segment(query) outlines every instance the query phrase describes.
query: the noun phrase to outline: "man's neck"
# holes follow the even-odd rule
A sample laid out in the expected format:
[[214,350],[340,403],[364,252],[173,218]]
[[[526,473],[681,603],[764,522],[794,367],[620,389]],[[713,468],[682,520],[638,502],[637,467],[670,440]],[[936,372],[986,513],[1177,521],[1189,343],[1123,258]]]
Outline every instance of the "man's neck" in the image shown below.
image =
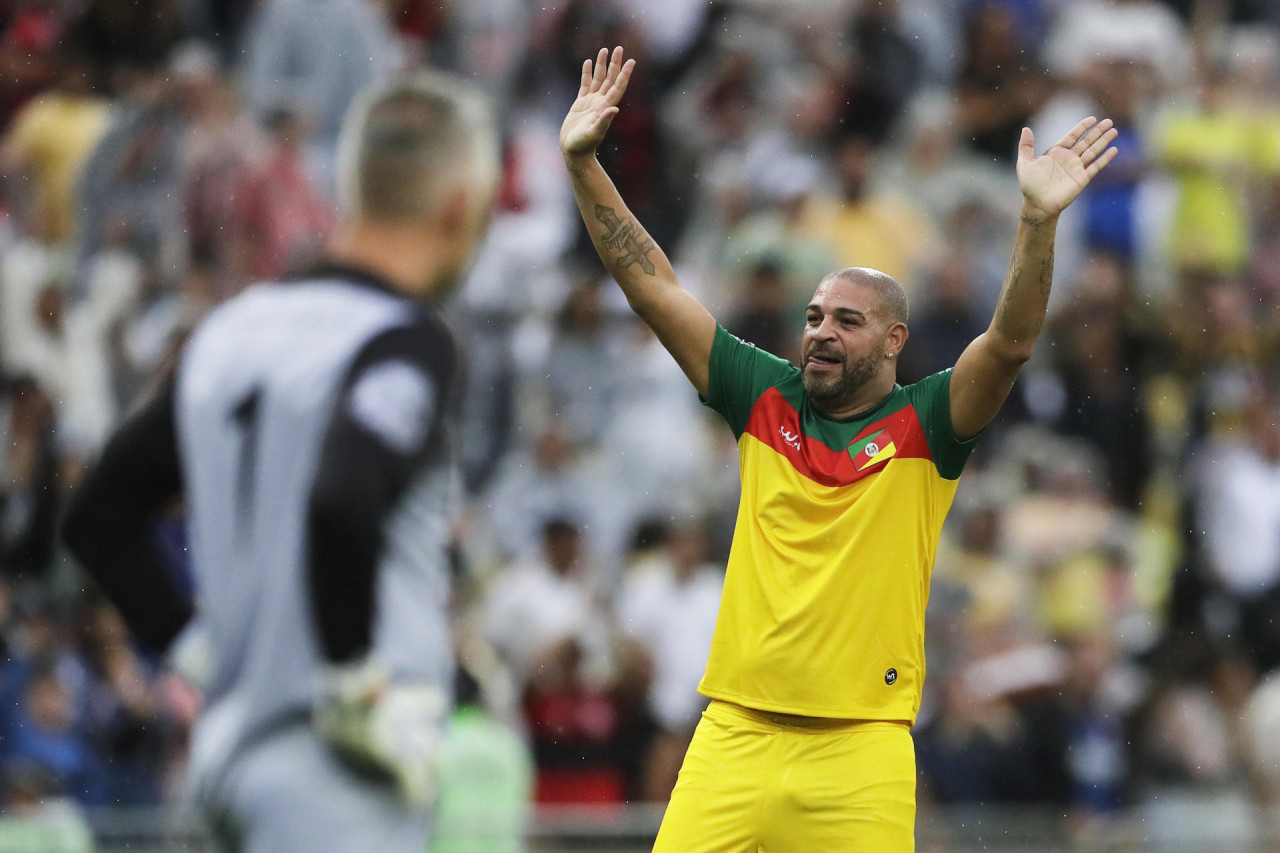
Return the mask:
[[407,228],[356,223],[344,226],[329,244],[324,255],[331,261],[366,270],[382,278],[405,295],[417,299],[430,299],[443,272],[435,241]]
[[873,409],[885,401],[894,389],[896,378],[891,372],[876,378],[859,389],[848,401],[842,402],[830,408],[814,399],[813,406],[826,418],[834,420],[847,420]]

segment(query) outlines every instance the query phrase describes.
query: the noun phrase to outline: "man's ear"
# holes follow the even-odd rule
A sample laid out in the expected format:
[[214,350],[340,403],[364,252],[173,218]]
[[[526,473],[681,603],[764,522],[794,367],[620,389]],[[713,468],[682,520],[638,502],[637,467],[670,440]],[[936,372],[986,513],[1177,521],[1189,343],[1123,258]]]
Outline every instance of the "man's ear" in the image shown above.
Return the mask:
[[451,239],[462,237],[468,230],[471,201],[468,192],[459,184],[449,190],[440,209],[438,221],[440,229],[444,236]]
[[892,325],[888,331],[886,337],[885,351],[888,358],[895,358],[900,354],[909,336],[908,329],[904,323],[898,322]]

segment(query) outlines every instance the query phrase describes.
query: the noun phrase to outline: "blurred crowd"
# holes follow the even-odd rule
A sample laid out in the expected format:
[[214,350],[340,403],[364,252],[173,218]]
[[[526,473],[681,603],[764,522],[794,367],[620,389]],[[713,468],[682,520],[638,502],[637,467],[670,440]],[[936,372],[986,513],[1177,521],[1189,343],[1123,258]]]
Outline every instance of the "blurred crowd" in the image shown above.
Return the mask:
[[[191,327],[210,309],[250,284],[305,267],[334,225],[334,157],[341,116],[357,90],[403,67],[449,68],[481,82],[501,111],[505,175],[492,227],[463,290],[446,309],[462,343],[468,379],[460,407],[460,505],[456,534],[458,644],[476,749],[506,756],[511,802],[663,802],[703,705],[695,691],[710,640],[737,503],[736,445],[602,273],[574,207],[556,141],[584,57],[619,43],[639,65],[601,157],[633,211],[671,256],[683,281],[731,331],[783,357],[796,358],[804,307],[824,272],[855,264],[895,275],[911,295],[910,338],[898,373],[903,384],[949,366],[992,317],[1021,203],[1012,165],[1020,127],[1031,126],[1042,150],[1086,114],[1115,120],[1120,155],[1061,220],[1048,329],[1000,419],[988,429],[962,481],[936,562],[929,614],[929,681],[916,733],[923,808],[1049,803],[1085,838],[1123,808],[1146,810],[1171,835],[1203,813],[1247,838],[1280,800],[1280,42],[1280,5],[1270,0],[684,0],[0,0],[0,695],[0,789],[6,814],[77,805],[158,804],[174,795],[198,694],[137,647],[54,536],[66,500],[114,422],[171,368]],[[178,507],[156,536],[183,572],[183,530]]]

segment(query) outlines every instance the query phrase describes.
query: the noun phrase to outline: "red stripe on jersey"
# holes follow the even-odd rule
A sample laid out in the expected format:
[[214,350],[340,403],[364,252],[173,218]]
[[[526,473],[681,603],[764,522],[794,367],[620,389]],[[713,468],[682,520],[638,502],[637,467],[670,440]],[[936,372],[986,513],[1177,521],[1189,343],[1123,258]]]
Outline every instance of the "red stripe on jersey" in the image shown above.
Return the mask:
[[850,439],[850,444],[883,429],[885,433],[877,438],[877,443],[884,447],[892,440],[897,451],[888,459],[859,471],[846,449],[834,450],[819,440],[802,433],[800,415],[776,388],[770,388],[758,398],[752,409],[745,431],[789,460],[797,472],[821,485],[835,487],[849,485],[881,470],[895,458],[919,458],[932,460],[923,428],[912,406],[907,405],[866,426]]

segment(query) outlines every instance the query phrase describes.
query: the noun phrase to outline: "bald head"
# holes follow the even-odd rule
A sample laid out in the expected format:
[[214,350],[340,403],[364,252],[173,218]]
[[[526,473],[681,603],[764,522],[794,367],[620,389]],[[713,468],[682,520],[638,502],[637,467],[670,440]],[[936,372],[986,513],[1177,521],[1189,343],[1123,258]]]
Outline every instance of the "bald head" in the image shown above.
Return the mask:
[[452,192],[459,190],[486,203],[498,181],[499,167],[497,132],[485,98],[467,81],[439,73],[417,72],[400,75],[363,93],[345,119],[339,149],[339,202],[344,218],[392,223],[427,218],[439,210]]
[[863,268],[846,268],[830,274],[820,282],[806,311],[801,344],[803,385],[818,411],[829,417],[847,417],[884,398],[894,387],[896,359],[907,339],[907,302],[901,286],[890,276],[875,270]]
[[848,267],[828,274],[819,282],[819,287],[834,279],[839,279],[870,288],[876,293],[879,307],[887,324],[900,322],[905,324],[908,319],[908,301],[905,291],[896,279],[878,270],[862,267]]

